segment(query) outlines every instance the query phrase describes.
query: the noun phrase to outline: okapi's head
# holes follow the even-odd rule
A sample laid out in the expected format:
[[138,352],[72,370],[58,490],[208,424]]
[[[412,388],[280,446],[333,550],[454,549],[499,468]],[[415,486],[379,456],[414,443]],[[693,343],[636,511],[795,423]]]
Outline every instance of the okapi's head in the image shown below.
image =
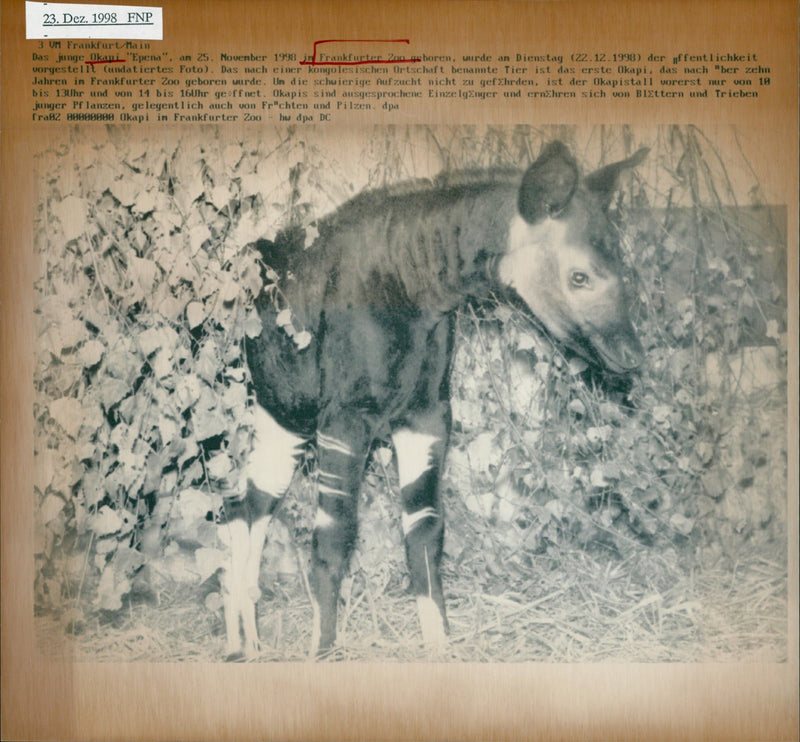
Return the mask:
[[590,361],[617,373],[628,373],[640,364],[644,353],[629,318],[614,230],[609,220],[608,209],[621,172],[640,163],[648,152],[644,148],[627,160],[602,168],[584,179],[580,178],[575,160],[560,141],[548,146],[524,174],[518,197],[518,213],[510,227],[508,250],[498,263],[497,274],[501,282],[514,289],[552,336]]

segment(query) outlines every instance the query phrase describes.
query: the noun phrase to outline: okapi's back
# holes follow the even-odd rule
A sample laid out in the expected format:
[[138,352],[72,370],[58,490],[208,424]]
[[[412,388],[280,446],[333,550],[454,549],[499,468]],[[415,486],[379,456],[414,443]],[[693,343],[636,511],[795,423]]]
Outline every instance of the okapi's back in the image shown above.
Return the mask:
[[450,175],[432,182],[416,181],[366,193],[356,197],[320,222],[318,239],[310,249],[315,252],[329,251],[337,257],[324,299],[328,305],[353,306],[360,303],[377,308],[397,307],[451,311],[469,291],[469,277],[482,269],[488,257],[501,253],[507,244],[508,226],[515,207],[516,195],[521,174],[510,171],[475,171]]

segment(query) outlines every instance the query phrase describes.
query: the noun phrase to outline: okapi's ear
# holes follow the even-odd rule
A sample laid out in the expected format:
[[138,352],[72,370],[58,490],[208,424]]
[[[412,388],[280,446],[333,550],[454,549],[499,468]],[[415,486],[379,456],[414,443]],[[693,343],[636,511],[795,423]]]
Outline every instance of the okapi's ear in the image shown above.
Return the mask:
[[518,199],[518,206],[521,216],[530,224],[535,224],[548,216],[557,214],[568,204],[575,192],[578,182],[578,166],[562,141],[555,141],[546,146],[536,161],[531,165],[523,176]]
[[607,210],[610,205],[613,195],[617,188],[620,173],[627,169],[636,167],[644,160],[649,152],[649,148],[643,147],[630,157],[622,161],[603,167],[585,178],[586,188],[596,196],[603,210]]

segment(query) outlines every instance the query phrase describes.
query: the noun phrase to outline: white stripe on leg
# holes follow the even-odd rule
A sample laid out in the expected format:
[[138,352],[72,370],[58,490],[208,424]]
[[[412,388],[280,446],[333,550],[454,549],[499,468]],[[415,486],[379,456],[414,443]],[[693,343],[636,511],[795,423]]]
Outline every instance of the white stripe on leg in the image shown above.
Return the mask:
[[296,467],[296,457],[301,451],[305,443],[303,438],[286,430],[263,408],[256,404],[253,409],[253,423],[254,435],[253,448],[248,461],[246,475],[258,489],[276,497],[281,497],[291,483]]
[[265,516],[253,522],[250,527],[248,559],[246,565],[246,583],[248,595],[251,601],[256,602],[260,599],[260,590],[258,584],[261,558],[266,538],[266,533],[272,518],[271,516]]
[[417,432],[404,428],[393,433],[392,437],[398,461],[398,472],[399,484],[401,489],[414,482],[424,473],[431,468],[431,452],[433,447],[440,439],[436,436],[424,433]]
[[249,549],[249,536],[247,524],[241,520],[237,519],[225,525],[229,530],[231,555],[228,569],[226,570],[223,594],[223,600],[226,629],[226,646],[228,655],[237,654],[242,648],[240,634],[240,621],[243,615],[242,609],[248,601],[245,581],[247,561]]
[[444,624],[440,610],[432,598],[425,596],[417,596],[417,606],[419,619],[424,643],[434,647],[443,647],[447,642],[447,635],[445,631]]
[[337,522],[333,517],[320,507],[317,508],[313,528],[323,528],[321,529],[329,528]]
[[[255,607],[260,595],[258,581],[261,556],[268,526],[272,517],[266,516],[253,522],[249,528],[245,521],[237,519],[226,524],[230,546],[231,554],[229,567],[226,572],[223,594],[226,629],[226,645],[228,655],[233,655],[243,651],[246,657],[253,658],[258,654],[260,648],[257,629]],[[244,644],[242,640],[240,630],[244,633]]]
[[248,551],[244,575],[244,601],[242,607],[242,619],[244,638],[244,652],[246,657],[251,658],[256,656],[260,650],[256,620],[256,612],[255,608],[261,594],[258,583],[262,553],[266,537],[267,528],[271,520],[271,516],[266,516],[255,521],[251,524],[248,542]]
[[347,444],[336,438],[323,434],[318,431],[317,436],[317,443],[319,447],[349,456],[353,456],[353,451]]
[[317,600],[312,598],[313,615],[312,622],[312,630],[311,643],[309,655],[310,659],[316,659],[319,648],[321,637],[321,614]]
[[429,506],[422,509],[411,514],[404,512],[401,513],[401,522],[404,535],[408,535],[417,523],[426,518],[438,518],[438,513],[435,508]]

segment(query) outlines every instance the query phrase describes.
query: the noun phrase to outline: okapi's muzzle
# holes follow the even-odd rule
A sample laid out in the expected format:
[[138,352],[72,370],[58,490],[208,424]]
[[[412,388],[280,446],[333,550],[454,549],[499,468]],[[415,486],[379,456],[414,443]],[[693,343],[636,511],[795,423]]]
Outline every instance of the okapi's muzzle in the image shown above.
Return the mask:
[[610,371],[617,374],[629,374],[635,372],[641,365],[644,359],[644,352],[640,341],[633,327],[629,322],[624,325],[610,331],[593,328],[589,344],[601,366]]

